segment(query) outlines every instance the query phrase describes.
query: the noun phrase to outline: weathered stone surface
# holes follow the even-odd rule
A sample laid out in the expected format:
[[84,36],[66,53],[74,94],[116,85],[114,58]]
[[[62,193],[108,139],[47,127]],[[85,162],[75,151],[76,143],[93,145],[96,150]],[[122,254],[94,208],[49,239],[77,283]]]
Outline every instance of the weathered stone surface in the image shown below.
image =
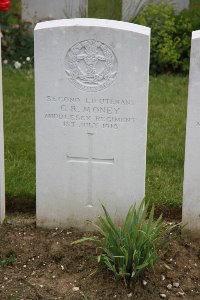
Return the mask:
[[[137,16],[140,11],[151,1],[147,0],[122,0],[122,20],[125,21],[131,21],[133,20],[135,16]],[[188,9],[189,7],[189,0],[162,0],[162,2],[171,3],[174,5],[176,12],[179,12],[184,9]],[[161,2],[161,0],[152,0],[156,3],[154,4]]]
[[3,121],[3,104],[2,85],[2,72],[1,53],[1,36],[0,39],[0,223],[2,223],[5,217],[5,182],[4,163],[4,140]]
[[145,190],[147,115],[149,64],[150,28],[116,21],[88,19],[74,19],[46,22],[37,24],[35,31],[35,67],[36,89],[36,124],[37,222],[38,226],[52,227],[59,226],[65,227],[74,226],[83,229],[91,229],[90,222],[96,220],[98,216],[102,212],[101,203],[103,203],[117,221],[121,222],[132,203],[140,203],[144,196]]
[[184,232],[194,236],[200,237],[200,96],[199,98],[200,92],[200,31],[194,31],[192,35],[192,43],[190,63],[189,88],[188,103],[187,119],[186,142],[185,157],[184,180],[183,210],[183,224],[187,224],[184,228]]
[[58,0],[60,1],[54,0],[22,0],[22,19],[26,21],[28,21],[32,23],[36,23],[40,21],[56,19],[75,18],[81,17],[85,17],[87,16],[88,8],[88,0]]

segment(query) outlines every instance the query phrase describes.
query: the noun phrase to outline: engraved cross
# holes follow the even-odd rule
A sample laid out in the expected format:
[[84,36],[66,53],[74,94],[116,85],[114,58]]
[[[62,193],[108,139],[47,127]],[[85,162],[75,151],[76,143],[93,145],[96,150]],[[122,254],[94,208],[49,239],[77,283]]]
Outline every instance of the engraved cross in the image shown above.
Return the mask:
[[92,197],[93,199],[93,164],[114,164],[114,158],[97,158],[93,157],[93,136],[94,134],[90,132],[88,132],[88,157],[78,157],[67,155],[67,159],[68,163],[87,163],[88,165],[88,188],[87,186],[88,194],[88,198],[86,206],[91,207],[93,206]]

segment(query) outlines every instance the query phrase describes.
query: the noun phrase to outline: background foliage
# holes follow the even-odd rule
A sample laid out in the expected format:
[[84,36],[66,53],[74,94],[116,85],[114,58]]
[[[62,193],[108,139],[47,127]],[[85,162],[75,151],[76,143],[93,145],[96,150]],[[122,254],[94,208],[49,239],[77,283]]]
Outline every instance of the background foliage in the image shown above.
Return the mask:
[[[33,58],[33,38],[30,34],[30,25],[21,21],[21,8],[20,1],[13,0],[12,3],[11,10],[6,13],[0,13],[0,17],[1,31],[3,36],[2,41],[2,57],[3,61],[8,63],[12,65],[17,61],[26,66],[32,66]],[[25,60],[29,56],[30,61]]]
[[191,32],[200,28],[200,10],[196,9],[188,10],[184,10],[177,15],[175,14],[173,6],[169,4],[161,3],[158,6],[150,5],[143,10],[136,18],[134,22],[151,28],[151,72],[156,74],[170,72],[175,72],[186,73],[189,69],[189,61],[191,41]]
[[[196,0],[191,0],[191,9],[182,11],[179,15],[175,15],[173,6],[165,3],[162,3],[156,6],[151,4],[142,11],[133,21],[138,24],[144,25],[150,27],[152,32],[151,39],[151,67],[150,69],[152,74],[157,74],[169,72],[174,73],[187,73],[189,68],[189,61],[191,38],[191,32],[194,30],[200,29],[200,1]],[[0,19],[3,36],[2,43],[2,56],[4,61],[12,65],[17,61],[24,67],[30,67],[33,63],[33,38],[31,34],[30,25],[22,22],[21,19],[21,6],[19,0],[12,0],[12,8],[10,12],[0,14]],[[121,19],[121,0],[112,0],[108,1],[104,0],[89,0],[89,17],[98,18],[105,18],[119,20]],[[27,57],[31,59],[27,61]]]

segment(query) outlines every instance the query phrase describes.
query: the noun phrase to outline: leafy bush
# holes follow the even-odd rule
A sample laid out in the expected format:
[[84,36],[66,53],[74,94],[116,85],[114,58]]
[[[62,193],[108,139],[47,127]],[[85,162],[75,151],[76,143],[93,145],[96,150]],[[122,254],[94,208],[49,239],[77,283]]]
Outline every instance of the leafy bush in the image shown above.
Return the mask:
[[97,257],[99,262],[103,263],[108,269],[114,273],[116,279],[123,278],[129,285],[131,278],[136,278],[146,269],[154,266],[155,262],[161,257],[163,247],[168,240],[166,236],[173,227],[167,226],[160,215],[157,221],[154,221],[154,207],[152,207],[150,213],[148,214],[149,205],[142,202],[142,203],[137,210],[135,205],[130,208],[122,227],[115,224],[104,206],[102,206],[104,211],[105,217],[99,217],[99,224],[94,226],[103,238],[93,237],[85,237],[73,243],[74,244],[87,241],[93,241],[102,253]]
[[[182,11],[179,15],[175,15],[174,7],[171,4],[161,3],[157,5],[151,4],[145,8],[136,18],[134,22],[151,28],[151,73],[176,72],[187,72],[189,67],[189,57],[191,38],[191,33],[193,29],[193,25],[192,24],[193,20],[187,11]],[[200,26],[200,22],[198,22]]]

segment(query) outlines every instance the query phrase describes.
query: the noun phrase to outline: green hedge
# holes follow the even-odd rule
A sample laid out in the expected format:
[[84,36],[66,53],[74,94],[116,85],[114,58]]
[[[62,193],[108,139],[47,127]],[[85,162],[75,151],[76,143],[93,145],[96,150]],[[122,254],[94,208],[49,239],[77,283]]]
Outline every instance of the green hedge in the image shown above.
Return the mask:
[[191,42],[191,34],[193,30],[200,29],[200,10],[183,10],[180,14],[176,15],[173,6],[169,4],[161,3],[155,6],[151,4],[144,9],[136,18],[133,22],[142,25],[147,26],[151,28],[151,63],[150,67],[151,73],[156,74],[169,72],[174,73],[187,73],[189,68],[189,62]]

